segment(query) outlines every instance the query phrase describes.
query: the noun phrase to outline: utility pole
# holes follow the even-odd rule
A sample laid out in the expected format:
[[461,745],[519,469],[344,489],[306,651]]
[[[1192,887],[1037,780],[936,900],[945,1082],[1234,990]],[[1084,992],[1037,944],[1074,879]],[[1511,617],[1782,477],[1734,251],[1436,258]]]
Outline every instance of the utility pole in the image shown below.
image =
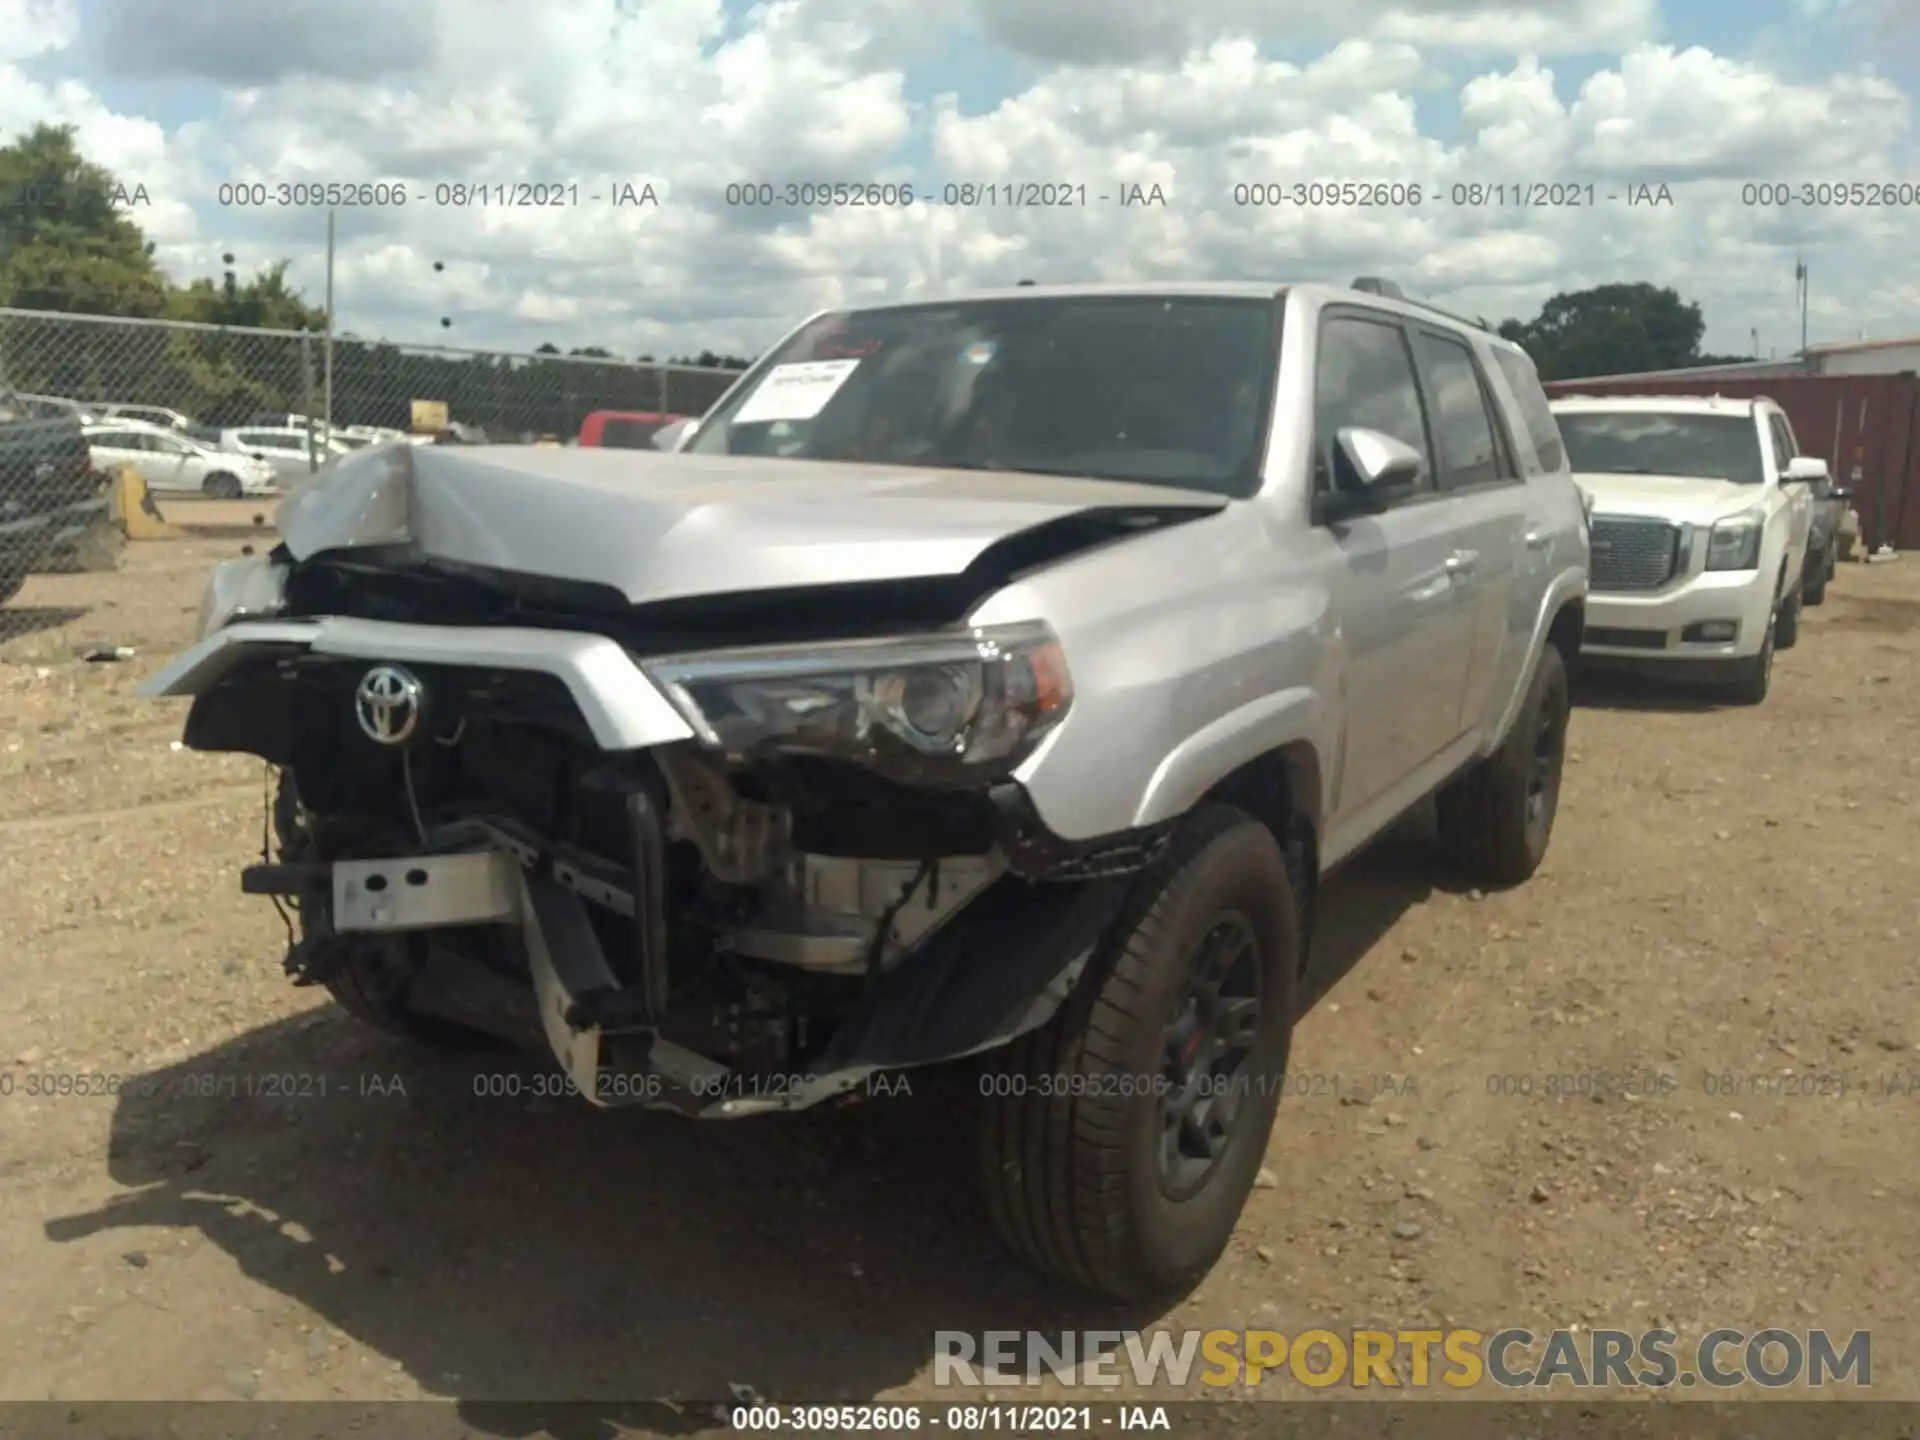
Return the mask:
[[1796,255],[1796,282],[1800,309],[1801,331],[1800,357],[1803,363],[1808,363],[1808,314],[1809,270],[1804,260]]

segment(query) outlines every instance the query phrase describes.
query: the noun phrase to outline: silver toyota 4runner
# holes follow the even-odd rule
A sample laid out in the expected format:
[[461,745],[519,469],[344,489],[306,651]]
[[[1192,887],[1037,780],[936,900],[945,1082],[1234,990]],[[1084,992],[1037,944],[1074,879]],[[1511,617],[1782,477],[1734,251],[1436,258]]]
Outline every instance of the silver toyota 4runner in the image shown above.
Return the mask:
[[1190,1287],[1226,1246],[1269,1145],[1321,877],[1433,791],[1444,841],[1475,884],[1523,882],[1541,862],[1554,820],[1588,577],[1587,518],[1534,370],[1519,349],[1375,281],[1357,289],[1291,285],[1033,288],[814,316],[757,363],[671,453],[386,444],[341,459],[286,500],[273,553],[226,562],[208,581],[197,643],[147,683],[147,694],[192,697],[187,746],[261,756],[280,771],[277,856],[246,871],[242,887],[298,908],[286,969],[373,1025],[434,1042],[486,1032],[549,1048],[584,1099],[730,1117],[871,1093],[907,1068],[977,1056],[988,1203],[1011,1247],[1058,1278],[1119,1298]]

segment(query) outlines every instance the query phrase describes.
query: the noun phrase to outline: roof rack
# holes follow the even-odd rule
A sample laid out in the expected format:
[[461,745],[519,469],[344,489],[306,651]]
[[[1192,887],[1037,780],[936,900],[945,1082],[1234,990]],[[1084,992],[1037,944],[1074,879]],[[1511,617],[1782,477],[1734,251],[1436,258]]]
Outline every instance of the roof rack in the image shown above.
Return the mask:
[[1481,322],[1408,295],[1397,283],[1381,277],[1363,276],[1352,281],[1350,288],[1359,292],[1373,294],[1426,310],[1477,331],[1488,329]]

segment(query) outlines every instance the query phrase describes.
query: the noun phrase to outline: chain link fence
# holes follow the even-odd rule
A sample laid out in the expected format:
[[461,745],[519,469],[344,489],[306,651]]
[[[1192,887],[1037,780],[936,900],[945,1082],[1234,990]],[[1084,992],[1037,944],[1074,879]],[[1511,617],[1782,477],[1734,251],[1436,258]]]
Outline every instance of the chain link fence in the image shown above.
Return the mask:
[[[0,604],[18,590],[28,572],[60,568],[107,520],[111,472],[131,468],[159,495],[175,490],[229,497],[283,488],[335,453],[321,437],[328,424],[360,442],[413,427],[415,401],[437,402],[462,436],[508,442],[578,437],[583,419],[596,410],[698,416],[737,379],[739,371],[600,358],[487,351],[326,336],[313,333],[30,311],[0,307]],[[129,419],[165,425],[172,435],[113,422]]]
[[699,416],[737,379],[737,371],[600,358],[490,351],[353,339],[313,333],[0,309],[0,368],[20,393],[66,399],[93,410],[115,405],[164,407],[210,429],[257,424],[260,416],[295,414],[330,420],[335,427],[409,428],[414,400],[442,401],[453,421],[504,439],[549,435],[562,439],[578,434],[583,417],[598,409]]

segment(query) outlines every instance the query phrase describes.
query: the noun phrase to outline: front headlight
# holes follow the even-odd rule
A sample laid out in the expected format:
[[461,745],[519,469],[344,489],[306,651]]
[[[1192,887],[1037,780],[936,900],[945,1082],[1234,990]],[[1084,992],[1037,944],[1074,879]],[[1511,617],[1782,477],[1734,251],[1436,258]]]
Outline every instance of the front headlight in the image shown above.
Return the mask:
[[977,629],[959,634],[815,645],[783,646],[666,658],[642,663],[705,743],[733,755],[806,754],[849,760],[908,784],[941,788],[1000,778],[1012,771],[1066,714],[1073,694],[1061,644],[1047,626],[1038,623]]
[[1707,571],[1757,570],[1765,517],[1759,511],[1751,511],[1717,522],[1712,528],[1709,537],[1706,565]]

